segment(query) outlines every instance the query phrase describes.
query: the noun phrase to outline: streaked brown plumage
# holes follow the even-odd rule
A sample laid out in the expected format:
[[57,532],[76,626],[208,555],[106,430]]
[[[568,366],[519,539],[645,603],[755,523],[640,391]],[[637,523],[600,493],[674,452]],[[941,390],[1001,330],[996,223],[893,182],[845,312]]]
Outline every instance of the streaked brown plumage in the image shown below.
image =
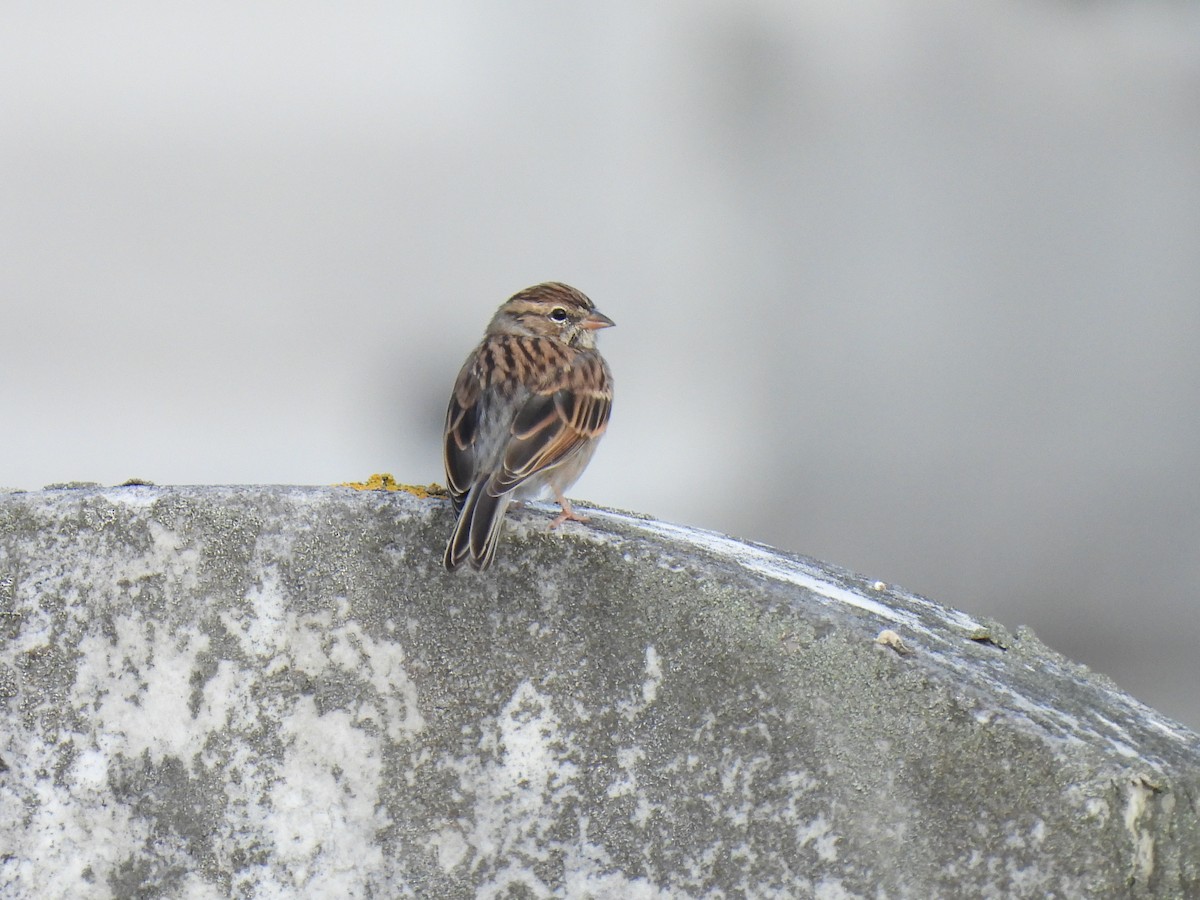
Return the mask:
[[487,569],[494,557],[503,519],[509,503],[551,492],[563,509],[550,528],[570,519],[587,521],[573,511],[564,494],[584,470],[606,428],[612,402],[612,375],[595,346],[595,331],[614,325],[580,291],[556,281],[533,286],[514,295],[497,310],[480,345],[471,353],[458,376],[448,408],[444,436],[444,460],[449,494],[458,516],[444,555],[444,564],[451,572],[465,562],[479,570]]

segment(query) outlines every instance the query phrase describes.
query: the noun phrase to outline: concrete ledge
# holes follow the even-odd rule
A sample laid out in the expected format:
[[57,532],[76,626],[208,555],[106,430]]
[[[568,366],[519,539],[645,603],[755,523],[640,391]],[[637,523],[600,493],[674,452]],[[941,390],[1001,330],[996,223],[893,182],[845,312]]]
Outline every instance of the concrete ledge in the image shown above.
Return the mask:
[[332,488],[135,486],[0,494],[0,897],[625,897],[1200,897],[1200,739],[1036,640],[820,563],[619,512],[594,510],[593,523],[546,534],[544,510],[516,512],[491,573],[447,575],[438,564],[451,521],[445,500]]

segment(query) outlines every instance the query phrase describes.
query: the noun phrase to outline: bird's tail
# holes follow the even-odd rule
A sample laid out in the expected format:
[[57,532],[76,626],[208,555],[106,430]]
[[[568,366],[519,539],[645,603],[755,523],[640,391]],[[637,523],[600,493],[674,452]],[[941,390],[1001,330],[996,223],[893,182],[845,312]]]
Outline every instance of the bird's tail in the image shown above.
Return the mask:
[[511,493],[491,494],[487,480],[473,486],[459,514],[444,555],[444,565],[447,570],[454,571],[465,561],[478,571],[487,569],[494,558],[505,514],[511,499]]

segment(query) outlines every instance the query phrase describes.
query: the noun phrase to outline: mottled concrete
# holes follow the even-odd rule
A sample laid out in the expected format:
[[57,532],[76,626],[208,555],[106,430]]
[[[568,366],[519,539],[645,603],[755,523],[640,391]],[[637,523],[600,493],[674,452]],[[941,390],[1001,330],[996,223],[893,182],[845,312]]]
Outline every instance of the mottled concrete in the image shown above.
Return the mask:
[[613,511],[547,535],[544,510],[516,512],[492,572],[445,574],[439,564],[451,518],[444,500],[331,488],[61,488],[0,498],[0,897],[960,897],[1200,897],[1200,739],[1035,640],[812,561]]

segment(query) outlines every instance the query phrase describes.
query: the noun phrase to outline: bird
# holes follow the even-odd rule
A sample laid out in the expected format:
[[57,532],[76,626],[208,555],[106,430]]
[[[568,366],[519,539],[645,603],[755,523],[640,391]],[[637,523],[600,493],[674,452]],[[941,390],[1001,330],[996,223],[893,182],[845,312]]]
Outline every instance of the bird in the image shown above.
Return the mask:
[[564,493],[585,470],[609,422],[614,385],[610,368],[596,348],[596,332],[616,324],[580,291],[562,282],[544,282],[517,292],[496,310],[479,345],[468,356],[454,384],[445,419],[443,449],[447,488],[457,518],[442,560],[446,569],[453,572],[465,562],[478,571],[487,570],[494,558],[508,505],[550,494],[562,509],[550,525],[551,530],[568,520],[586,522],[588,518],[574,511]]

